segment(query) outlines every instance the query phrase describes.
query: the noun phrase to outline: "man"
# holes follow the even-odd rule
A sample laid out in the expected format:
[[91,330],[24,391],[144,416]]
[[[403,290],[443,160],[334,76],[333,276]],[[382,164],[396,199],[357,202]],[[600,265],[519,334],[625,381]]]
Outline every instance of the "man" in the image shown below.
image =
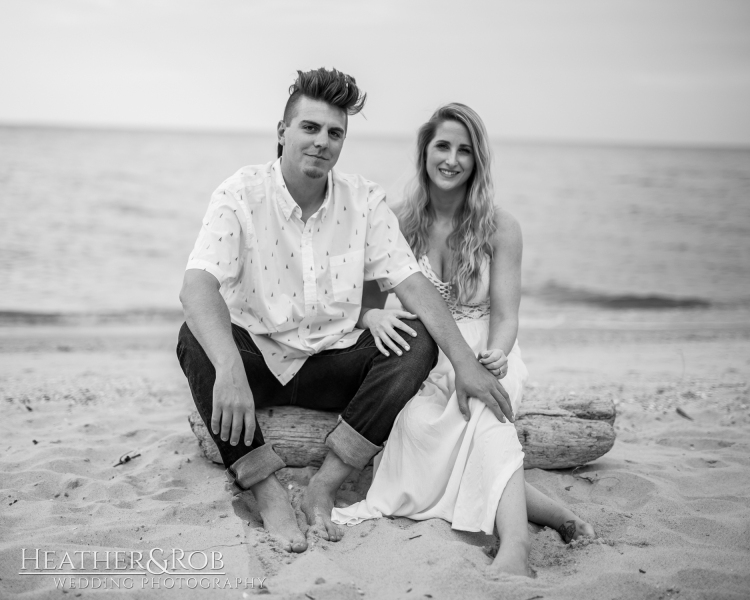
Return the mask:
[[[437,291],[421,273],[379,186],[360,177],[333,172],[347,132],[348,115],[360,112],[367,96],[360,93],[353,78],[336,70],[320,69],[298,74],[278,128],[279,160],[265,165],[245,167],[222,184],[213,195],[186,269],[181,297],[186,321],[180,332],[177,352],[197,407],[221,453],[229,477],[240,492],[252,490],[267,530],[279,538],[288,551],[301,552],[308,546],[283,487],[274,472],[286,465],[265,441],[255,418],[255,407],[290,405],[340,412],[339,423],[325,440],[330,452],[308,486],[301,506],[309,524],[325,538],[336,542],[344,533],[330,521],[336,491],[353,469],[362,469],[381,448],[399,411],[417,391],[438,357],[433,337],[455,366],[459,398],[478,397],[511,416],[503,388],[472,355]],[[420,319],[410,322],[412,338],[408,351],[385,356],[377,347],[371,333],[354,327],[366,316],[361,304],[364,281],[377,281],[381,288],[394,291],[405,307]]]

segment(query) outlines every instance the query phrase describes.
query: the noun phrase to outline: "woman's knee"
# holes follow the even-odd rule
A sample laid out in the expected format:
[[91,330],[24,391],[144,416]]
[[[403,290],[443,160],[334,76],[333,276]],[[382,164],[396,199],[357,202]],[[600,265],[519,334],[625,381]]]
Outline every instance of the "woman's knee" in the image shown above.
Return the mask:
[[414,399],[406,405],[398,416],[397,425],[405,434],[414,439],[424,439],[425,436],[434,434],[434,428],[432,424],[439,419],[443,412],[440,405],[422,401],[418,396],[415,402]]

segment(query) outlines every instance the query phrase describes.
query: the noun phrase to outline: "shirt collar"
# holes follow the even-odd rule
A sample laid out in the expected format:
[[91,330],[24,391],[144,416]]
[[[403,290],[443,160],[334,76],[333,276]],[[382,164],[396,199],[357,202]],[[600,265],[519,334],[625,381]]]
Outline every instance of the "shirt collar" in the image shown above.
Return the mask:
[[[294,213],[300,219],[302,210],[292,197],[287,188],[281,170],[281,163],[282,157],[279,157],[272,166],[273,174],[273,179],[277,193],[275,195],[287,222]],[[334,187],[332,170],[328,171],[327,178],[326,195],[322,204],[319,210],[322,216],[327,210],[330,205]]]

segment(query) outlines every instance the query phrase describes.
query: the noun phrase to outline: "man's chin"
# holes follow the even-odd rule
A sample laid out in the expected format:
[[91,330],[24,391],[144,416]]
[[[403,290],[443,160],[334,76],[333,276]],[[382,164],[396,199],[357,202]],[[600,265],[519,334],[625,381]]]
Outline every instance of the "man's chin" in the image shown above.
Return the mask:
[[318,179],[326,176],[328,171],[315,167],[306,167],[301,170],[305,176],[315,179]]

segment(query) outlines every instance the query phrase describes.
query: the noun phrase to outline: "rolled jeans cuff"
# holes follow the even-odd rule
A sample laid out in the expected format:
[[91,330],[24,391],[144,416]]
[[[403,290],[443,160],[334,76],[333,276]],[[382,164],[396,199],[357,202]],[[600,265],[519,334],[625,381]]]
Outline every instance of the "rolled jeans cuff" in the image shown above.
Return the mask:
[[286,467],[285,463],[275,452],[270,444],[265,444],[254,449],[234,462],[226,471],[227,478],[231,484],[233,495],[238,495],[246,491],[252,486],[262,481],[280,469]]
[[380,451],[381,447],[372,443],[354,429],[339,416],[339,421],[337,425],[328,435],[325,441],[326,446],[333,450],[339,458],[347,464],[358,469],[363,469],[368,463],[372,457]]

